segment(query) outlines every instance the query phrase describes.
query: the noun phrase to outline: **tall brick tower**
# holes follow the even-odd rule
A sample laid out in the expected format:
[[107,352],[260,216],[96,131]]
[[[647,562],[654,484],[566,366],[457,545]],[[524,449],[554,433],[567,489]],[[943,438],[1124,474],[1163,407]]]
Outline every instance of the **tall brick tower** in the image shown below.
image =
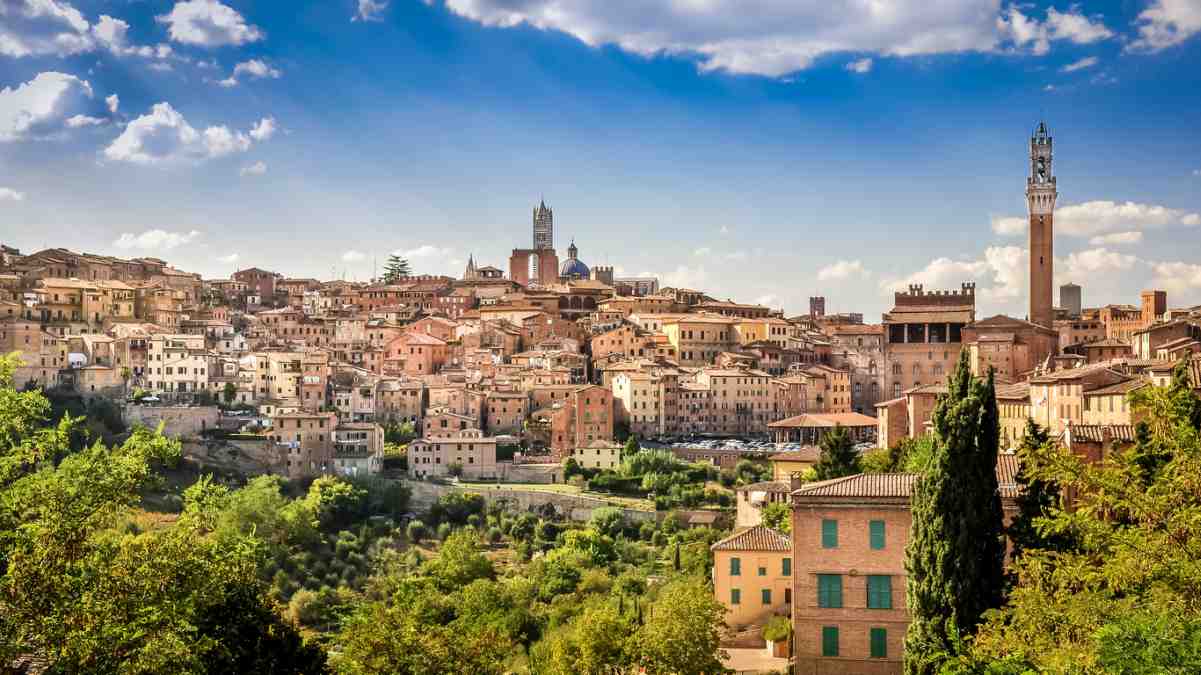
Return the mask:
[[1053,328],[1053,216],[1057,193],[1056,179],[1052,170],[1052,139],[1044,123],[1040,122],[1030,141],[1031,172],[1027,180],[1026,196],[1028,201],[1029,221],[1029,321],[1049,328]]

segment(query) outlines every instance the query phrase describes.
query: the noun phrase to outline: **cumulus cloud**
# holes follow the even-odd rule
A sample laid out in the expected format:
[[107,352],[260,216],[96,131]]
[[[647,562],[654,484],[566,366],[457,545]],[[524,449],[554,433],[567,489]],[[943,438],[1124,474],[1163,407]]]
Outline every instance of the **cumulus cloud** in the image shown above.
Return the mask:
[[104,150],[105,157],[111,160],[147,165],[181,162],[196,162],[247,151],[255,141],[266,140],[271,134],[255,134],[270,118],[263,119],[249,134],[232,130],[226,126],[212,126],[200,131],[191,126],[184,117],[167,102],[154,104],[150,112],[129,122],[122,134]]
[[177,3],[169,13],[158,17],[158,21],[167,25],[170,38],[178,43],[206,47],[240,45],[261,40],[265,37],[263,32],[255,26],[247,24],[243,16],[234,9],[215,0],[185,0]]
[[1153,52],[1168,48],[1182,43],[1201,31],[1201,4],[1194,0],[1155,0],[1139,14],[1136,21],[1139,37],[1127,46],[1130,51]]
[[263,142],[268,140],[273,137],[277,129],[276,123],[274,117],[265,117],[254,126],[249,133],[252,139],[259,142]]
[[1064,66],[1060,70],[1065,73],[1073,72],[1094,66],[1099,62],[1097,57],[1090,56],[1078,60]]
[[758,305],[768,306],[776,304],[779,299],[777,295],[773,294],[766,294],[755,298],[754,303]]
[[1140,231],[1127,231],[1095,236],[1090,239],[1089,243],[1094,246],[1117,245],[1123,245],[1136,244],[1141,242],[1144,234]]
[[106,107],[111,114],[117,114],[119,107],[119,97],[117,94],[113,94],[105,98]]
[[19,202],[25,199],[25,194],[11,188],[4,187],[0,187],[0,202],[8,201],[15,202]]
[[143,251],[168,251],[191,242],[201,235],[199,231],[192,230],[185,233],[175,232],[170,232],[160,229],[151,229],[139,234],[129,233],[124,233],[114,242],[114,246],[121,249],[131,249]]
[[[1106,200],[1095,200],[1057,208],[1054,214],[1054,225],[1057,234],[1080,237],[1090,237],[1107,233],[1128,232],[1175,226],[1192,226],[1201,225],[1201,214],[1159,205],[1140,203],[1131,201],[1121,202]],[[1028,219],[1019,217],[992,217],[992,228],[995,233],[1010,236],[1025,234]]]
[[92,87],[88,82],[73,75],[53,71],[41,72],[33,79],[16,87],[0,89],[0,143],[53,137],[65,129],[88,125],[93,118],[103,122],[104,108],[94,98]]
[[837,281],[855,279],[864,279],[870,276],[870,272],[865,268],[860,260],[848,261],[842,260],[820,269],[817,274],[818,281]]
[[220,86],[227,87],[237,86],[243,77],[251,79],[275,79],[280,77],[282,73],[277,69],[270,66],[265,62],[259,59],[253,59],[236,64],[229,78],[217,81]]
[[68,3],[57,0],[0,0],[0,55],[19,57],[47,55],[66,56],[91,51],[95,45],[90,32],[90,24],[77,9]]
[[236,263],[240,259],[240,255],[237,253],[232,253],[224,256],[220,256],[216,259],[220,262],[229,264]]
[[1075,279],[1085,279],[1099,275],[1106,275],[1130,270],[1136,265],[1140,263],[1140,259],[1133,255],[1120,253],[1103,247],[1073,253],[1061,262],[1061,266],[1068,277]]
[[173,49],[169,45],[163,44],[152,46],[144,45],[140,46],[128,44],[128,36],[129,24],[122,20],[106,15],[101,15],[97,23],[91,27],[91,32],[97,43],[112,53],[119,56],[134,56],[155,59],[166,59],[175,56]]
[[373,21],[382,21],[382,14],[388,6],[390,2],[377,0],[358,0],[356,12],[351,18],[351,22],[360,21],[368,22]]
[[956,260],[946,257],[936,258],[921,270],[901,278],[885,279],[880,284],[881,292],[890,293],[906,290],[910,284],[922,284],[926,290],[959,290],[962,283],[969,282],[975,283],[977,296],[983,300],[1002,304],[1010,303],[1026,295],[1027,252],[1024,248],[1015,246],[993,246],[986,249],[982,258],[976,259]]
[[639,277],[658,277],[662,287],[697,289],[702,289],[706,282],[707,275],[704,267],[690,267],[686,265],[678,265],[675,269],[663,274],[652,272],[643,272]]
[[418,259],[446,258],[452,255],[454,249],[438,247],[433,245],[426,244],[410,249],[398,249],[392,253],[407,260]]
[[612,44],[630,52],[648,56],[664,54],[696,58],[702,71],[722,70],[731,73],[779,76],[809,67],[819,56],[840,53],[904,56],[998,50],[1008,46],[1043,45],[1061,39],[1083,44],[1112,35],[1104,25],[1073,10],[1061,13],[1051,8],[1041,22],[1014,9],[998,14],[998,0],[963,0],[931,3],[918,0],[899,0],[888,3],[831,3],[814,0],[760,0],[751,7],[736,0],[707,0],[703,2],[615,3],[602,0],[583,0],[567,3],[556,0],[443,0],[449,11],[488,26],[511,27],[526,24],[541,29],[563,31],[592,46]]
[[860,74],[869,73],[873,66],[873,58],[862,58],[848,63],[845,67],[848,71]]
[[1022,49],[1028,49],[1037,56],[1049,52],[1051,41],[1064,40],[1077,44],[1088,44],[1111,37],[1115,35],[1098,19],[1094,19],[1078,13],[1075,7],[1066,12],[1060,12],[1053,7],[1048,8],[1045,21],[1040,22],[1037,18],[1025,15],[1017,5],[1010,5],[996,20],[997,31],[1016,47]]
[[743,250],[737,250],[721,252],[707,246],[698,248],[693,251],[693,255],[697,257],[706,257],[714,259],[735,262],[748,260],[749,254]]
[[1165,289],[1171,292],[1183,292],[1193,289],[1201,289],[1201,265],[1182,262],[1161,262],[1153,264],[1154,279],[1153,283],[1155,287]]
[[258,175],[264,175],[267,171],[267,167],[266,163],[260,160],[241,168],[239,172],[241,176]]
[[348,250],[341,257],[342,262],[360,262],[366,259],[366,254],[356,250]]

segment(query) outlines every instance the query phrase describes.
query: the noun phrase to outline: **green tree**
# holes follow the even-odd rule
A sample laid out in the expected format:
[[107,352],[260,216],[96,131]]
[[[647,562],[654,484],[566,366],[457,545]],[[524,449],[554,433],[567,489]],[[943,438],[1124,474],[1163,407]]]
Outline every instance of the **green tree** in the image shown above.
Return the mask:
[[419,544],[421,540],[428,536],[428,529],[422,521],[418,520],[414,520],[409,522],[406,528],[406,535],[410,542],[414,544]]
[[593,510],[588,526],[603,534],[615,538],[623,533],[627,524],[622,510],[614,507],[601,507]]
[[649,675],[675,675],[725,672],[721,660],[725,655],[720,649],[720,632],[725,612],[724,606],[713,598],[711,590],[700,580],[684,579],[672,582],[663,587],[644,624],[633,639],[632,649],[637,663]]
[[787,534],[791,532],[791,511],[788,505],[782,502],[772,502],[761,508],[761,520],[763,525],[783,533]]
[[853,475],[860,473],[860,458],[846,428],[837,423],[834,428],[823,436],[819,443],[821,451],[819,460],[815,466],[817,480],[825,480]]
[[[1063,493],[1072,495],[1071,508],[1051,504],[1040,526],[1047,534],[1071,534],[1074,545],[1064,550],[1028,549],[1012,563],[1018,582],[1009,592],[1008,601],[977,633],[963,670],[1010,672],[1141,673],[1193,673],[1201,669],[1201,498],[1201,439],[1191,415],[1192,403],[1170,387],[1144,387],[1132,398],[1134,415],[1148,421],[1139,445],[1115,450],[1097,463],[1067,452],[1046,453],[1043,460],[1028,467],[1032,479],[1059,485]],[[1148,473],[1146,448],[1156,451],[1158,466]]]
[[457,590],[477,579],[492,579],[495,573],[491,562],[480,552],[480,548],[472,531],[465,529],[452,533],[443,543],[437,557],[427,563],[423,569],[434,581],[436,587],[447,592]]
[[232,382],[226,382],[223,388],[223,399],[226,404],[231,404],[235,401],[237,394],[237,390],[236,385]]
[[1012,545],[1013,558],[1019,557],[1025,550],[1032,549],[1062,550],[1070,542],[1066,536],[1040,531],[1039,522],[1050,515],[1055,507],[1059,506],[1061,496],[1059,486],[1055,483],[1036,478],[1034,471],[1036,465],[1045,461],[1046,454],[1058,452],[1057,446],[1049,445],[1049,437],[1046,430],[1032,420],[1028,418],[1023,438],[1017,450],[1019,468],[1016,477],[1018,492],[1016,499],[1017,511],[1006,531]]
[[640,446],[637,437],[631,434],[626,440],[626,441],[621,454],[622,458],[628,457],[637,454],[640,450]]
[[549,675],[611,675],[628,671],[631,665],[630,640],[634,627],[611,602],[591,603],[570,625],[547,641],[540,661],[546,664],[542,671]]
[[384,282],[388,284],[396,284],[403,278],[409,276],[411,272],[408,261],[396,254],[391,254],[386,263],[384,277]]
[[948,384],[948,393],[939,397],[933,415],[935,442],[931,467],[915,482],[911,498],[912,526],[907,552],[907,604],[911,617],[905,640],[905,672],[910,675],[934,674],[959,650],[959,640],[974,634],[986,611],[1000,606],[1004,587],[1003,566],[1005,550],[1002,535],[1002,514],[995,469],[999,444],[999,420],[991,371],[986,382],[972,376],[966,350]]

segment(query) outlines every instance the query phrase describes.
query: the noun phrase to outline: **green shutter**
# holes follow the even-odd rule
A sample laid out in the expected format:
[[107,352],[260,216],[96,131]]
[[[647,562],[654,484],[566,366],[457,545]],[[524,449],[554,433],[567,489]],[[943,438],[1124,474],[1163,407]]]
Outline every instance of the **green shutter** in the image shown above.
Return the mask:
[[887,630],[884,628],[870,628],[870,658],[887,658]]
[[891,577],[886,575],[869,575],[867,579],[867,605],[869,609],[892,609]]
[[791,558],[783,558],[782,571],[782,575],[786,577],[791,577]]
[[737,557],[732,557],[730,560],[730,576],[740,576],[740,559]]
[[824,626],[822,629],[822,657],[835,657],[839,656],[839,629],[835,626]]
[[822,520],[822,548],[836,548],[838,545],[838,522],[835,520]]
[[820,608],[842,608],[842,579],[841,575],[822,574],[818,576],[818,603]]
[[740,605],[740,589],[731,589],[731,605]]
[[870,522],[870,548],[874,550],[881,550],[885,548],[885,522],[880,520],[874,520]]
[[761,589],[761,599],[763,605],[771,605],[771,589]]

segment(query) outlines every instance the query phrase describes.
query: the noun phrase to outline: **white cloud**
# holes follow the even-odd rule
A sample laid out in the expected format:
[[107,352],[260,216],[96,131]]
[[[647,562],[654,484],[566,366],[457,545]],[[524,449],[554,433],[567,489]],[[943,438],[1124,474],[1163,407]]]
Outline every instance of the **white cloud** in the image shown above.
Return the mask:
[[389,2],[377,0],[358,0],[356,13],[352,16],[351,21],[382,21],[382,13],[389,6]]
[[[1128,232],[1181,225],[1186,226],[1201,225],[1201,214],[1157,205],[1125,201],[1096,200],[1057,208],[1054,214],[1054,226],[1057,234],[1079,237],[1087,237],[1116,232]],[[995,233],[1010,236],[1025,234],[1028,219],[1020,217],[992,217],[992,228]]]
[[5,187],[0,187],[0,202],[7,201],[19,202],[25,199],[24,193]]
[[169,13],[157,18],[159,22],[167,24],[170,39],[185,44],[209,47],[244,44],[264,39],[264,34],[257,27],[247,24],[243,16],[233,9],[215,0],[185,0],[177,3]]
[[1098,57],[1090,56],[1078,60],[1062,67],[1060,72],[1069,73],[1095,66],[1098,62]]
[[273,137],[277,129],[276,123],[274,117],[265,117],[260,120],[252,129],[249,133],[251,138],[259,142],[263,142],[268,140]]
[[185,233],[170,232],[160,229],[152,229],[138,234],[124,233],[114,242],[114,246],[121,249],[133,249],[145,251],[168,251],[191,242],[201,235],[196,229]]
[[679,265],[673,270],[663,274],[651,272],[645,272],[639,275],[643,277],[655,276],[659,278],[661,286],[665,287],[682,288],[697,290],[703,290],[707,277],[704,267],[689,267],[685,265]]
[[267,171],[268,168],[265,162],[260,160],[241,168],[239,172],[241,176],[256,175],[264,175]]
[[450,11],[488,26],[511,27],[526,24],[542,29],[563,31],[592,46],[611,44],[644,56],[664,54],[697,58],[702,71],[724,70],[731,73],[779,76],[809,67],[820,56],[839,53],[897,56],[996,51],[1008,45],[1048,45],[1051,40],[1068,40],[1083,44],[1112,34],[1103,25],[1072,10],[1064,13],[1049,9],[1045,23],[1024,16],[1011,7],[1010,13],[998,13],[999,0],[856,2],[830,3],[817,0],[758,0],[751,5],[735,0],[696,0],[654,3],[616,3],[604,0],[442,0]]
[[713,248],[706,246],[697,248],[693,252],[693,256],[711,258],[715,260],[720,260],[736,262],[748,260],[749,256],[748,252],[741,250],[736,250],[724,252],[715,252]]
[[220,262],[229,264],[236,263],[240,259],[240,255],[237,253],[232,253],[227,255],[218,257],[217,260]]
[[1155,287],[1165,289],[1171,292],[1184,292],[1191,289],[1201,289],[1201,265],[1182,262],[1162,262],[1153,264],[1154,278],[1153,283]]
[[1015,246],[992,246],[985,250],[983,258],[972,260],[954,260],[944,257],[933,260],[923,269],[900,279],[886,279],[879,284],[882,292],[889,293],[906,290],[910,284],[922,284],[926,291],[943,290],[960,290],[962,284],[968,282],[976,283],[977,298],[1004,305],[1026,296],[1027,253],[1024,248]]
[[265,140],[270,134],[254,134],[269,118],[265,119],[249,133],[234,131],[225,126],[211,126],[201,131],[192,127],[183,116],[167,102],[154,104],[150,112],[131,121],[122,133],[104,151],[105,158],[147,165],[181,162],[196,162],[247,151],[255,140]]
[[1067,276],[1073,279],[1086,279],[1091,276],[1102,274],[1111,274],[1130,270],[1141,261],[1136,256],[1116,252],[1102,247],[1069,254],[1062,262],[1062,266]]
[[0,142],[6,142],[53,137],[65,128],[86,125],[85,118],[91,118],[103,113],[103,108],[94,99],[93,91],[89,83],[73,75],[52,71],[38,73],[34,79],[15,87],[0,89]]
[[444,258],[451,256],[454,250],[450,248],[443,248],[426,244],[410,249],[400,249],[393,251],[393,255],[397,255],[407,260],[415,259]]
[[869,73],[873,66],[873,58],[862,58],[848,63],[845,67],[848,71],[860,74]]
[[1041,22],[1037,19],[1023,14],[1018,5],[1010,5],[996,20],[997,30],[1017,48],[1030,50],[1033,54],[1040,55],[1049,52],[1051,41],[1066,40],[1076,44],[1087,44],[1112,37],[1113,33],[1098,20],[1094,20],[1077,12],[1075,6],[1067,12],[1061,13],[1053,7],[1048,8],[1045,21]]
[[341,257],[342,262],[359,262],[365,260],[367,256],[365,253],[355,250],[348,250]]
[[1043,87],[1043,91],[1050,92],[1055,90],[1057,88],[1052,84],[1048,84]]
[[855,279],[864,279],[869,277],[871,273],[863,265],[861,261],[857,260],[851,261],[842,260],[820,269],[817,274],[818,281],[837,281]]
[[277,69],[270,66],[265,62],[259,59],[253,59],[236,64],[230,76],[217,82],[220,86],[227,87],[237,86],[243,76],[253,79],[263,79],[268,78],[275,79],[280,77],[282,73]]
[[80,12],[68,3],[57,0],[0,0],[0,55],[19,57],[47,55],[66,56],[91,51],[95,46],[89,31],[90,25]]
[[1201,4],[1195,0],[1154,0],[1137,18],[1139,38],[1130,44],[1128,50],[1153,52],[1180,44],[1201,31]]
[[779,299],[777,295],[773,294],[767,294],[755,298],[754,303],[758,305],[769,306],[776,304]]
[[993,216],[991,220],[991,228],[994,233],[1005,236],[1013,236],[1025,233],[1028,225],[1026,218],[1018,217],[1003,217]]
[[105,98],[106,107],[111,114],[116,114],[119,108],[119,97],[117,94],[113,94]]
[[1195,169],[1191,172],[1193,176],[1201,176],[1201,169]]
[[64,124],[69,128],[79,128],[91,126],[96,126],[104,124],[108,121],[106,119],[79,114],[68,118]]
[[1129,231],[1127,232],[1119,232],[1103,235],[1094,236],[1089,241],[1090,245],[1096,246],[1115,245],[1123,245],[1136,244],[1141,242],[1144,234],[1140,231]]

